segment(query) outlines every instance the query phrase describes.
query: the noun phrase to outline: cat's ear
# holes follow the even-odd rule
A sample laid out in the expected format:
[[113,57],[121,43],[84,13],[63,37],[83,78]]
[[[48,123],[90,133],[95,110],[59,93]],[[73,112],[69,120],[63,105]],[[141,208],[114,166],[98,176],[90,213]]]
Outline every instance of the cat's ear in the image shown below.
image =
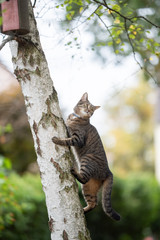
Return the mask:
[[85,92],[81,98],[82,101],[88,101],[88,93],[86,91],[86,94]]
[[94,106],[94,111],[98,109],[99,108],[101,107],[99,106]]

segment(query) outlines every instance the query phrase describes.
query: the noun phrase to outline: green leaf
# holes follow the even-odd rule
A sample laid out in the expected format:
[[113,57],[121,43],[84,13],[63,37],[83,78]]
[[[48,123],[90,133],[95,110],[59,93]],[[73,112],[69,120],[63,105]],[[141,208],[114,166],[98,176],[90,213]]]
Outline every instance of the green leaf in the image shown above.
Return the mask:
[[67,5],[66,7],[66,11],[70,12],[69,11],[73,8],[72,7],[71,5]]
[[79,12],[80,14],[83,10],[83,7],[80,7]]
[[116,41],[117,45],[118,44],[122,41],[121,40],[119,37]]
[[75,11],[70,11],[71,16],[73,17],[75,13]]
[[131,34],[129,34],[130,39],[135,39],[135,35]]
[[66,0],[64,2],[65,5],[69,3],[69,2],[70,1]]
[[99,8],[99,10],[102,10],[103,8],[102,4]]
[[100,42],[95,45],[97,46],[106,46],[106,43],[104,42]]
[[154,42],[154,46],[157,47],[155,46],[160,47],[160,43]]
[[119,12],[121,9],[122,8],[118,5],[116,4],[112,6],[112,10],[113,9]]
[[119,30],[116,32],[117,36],[118,36],[124,31],[120,30]]
[[9,133],[13,131],[12,125],[11,124],[7,124],[5,127],[5,132]]
[[66,16],[67,20],[71,21],[72,19],[72,15],[71,17],[70,13],[66,14]]
[[4,167],[7,169],[11,169],[12,167],[11,161],[7,158],[5,158],[4,161]]
[[132,15],[134,13],[130,11],[130,12],[127,13],[127,15]]
[[2,17],[0,17],[0,27],[2,24]]
[[109,47],[110,46],[113,46],[113,42],[111,41],[107,43]]
[[69,41],[67,44],[67,45],[71,45],[72,41]]
[[142,37],[139,42],[141,43],[145,41],[144,40]]

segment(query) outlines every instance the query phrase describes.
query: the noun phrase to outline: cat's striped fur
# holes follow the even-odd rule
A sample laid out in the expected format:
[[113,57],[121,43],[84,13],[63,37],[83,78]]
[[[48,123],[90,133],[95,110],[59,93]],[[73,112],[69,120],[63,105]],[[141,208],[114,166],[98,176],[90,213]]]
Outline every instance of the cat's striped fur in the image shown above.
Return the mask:
[[88,95],[89,94],[85,93],[74,109],[74,113],[70,114],[67,120],[67,125],[70,137],[65,139],[59,139],[55,137],[52,139],[55,144],[67,146],[74,146],[78,155],[80,163],[80,172],[75,169],[71,169],[72,174],[76,177],[77,180],[83,184],[82,187],[84,197],[87,205],[84,209],[85,213],[93,209],[97,204],[97,194],[102,185],[102,205],[105,213],[111,218],[115,220],[120,220],[120,215],[112,209],[111,202],[111,195],[113,180],[113,176],[109,168],[105,152],[99,135],[95,127],[90,124],[89,119],[97,108],[100,108],[97,106],[93,106],[88,100]]

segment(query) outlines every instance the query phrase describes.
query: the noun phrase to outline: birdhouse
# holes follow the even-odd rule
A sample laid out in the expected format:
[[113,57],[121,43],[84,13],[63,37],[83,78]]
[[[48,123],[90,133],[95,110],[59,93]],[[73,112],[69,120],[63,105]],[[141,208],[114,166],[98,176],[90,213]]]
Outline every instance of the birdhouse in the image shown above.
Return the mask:
[[1,32],[8,35],[15,35],[15,34],[19,35],[23,35],[29,33],[29,15],[28,4],[28,0],[8,0],[2,3],[1,4],[1,9],[2,21]]

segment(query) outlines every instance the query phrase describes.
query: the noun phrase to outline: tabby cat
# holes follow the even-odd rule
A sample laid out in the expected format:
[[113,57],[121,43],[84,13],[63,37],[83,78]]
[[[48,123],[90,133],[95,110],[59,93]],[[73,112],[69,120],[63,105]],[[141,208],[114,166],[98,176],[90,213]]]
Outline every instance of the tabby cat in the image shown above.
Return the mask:
[[113,175],[108,166],[107,158],[99,135],[95,127],[90,124],[90,118],[93,114],[95,110],[99,108],[99,106],[93,106],[88,100],[88,94],[84,93],[82,97],[75,107],[74,109],[74,113],[70,114],[67,120],[67,126],[70,137],[65,139],[60,139],[56,137],[52,137],[52,141],[56,144],[64,146],[74,146],[78,155],[80,163],[80,171],[77,171],[75,168],[71,169],[71,172],[79,182],[83,184],[82,187],[84,197],[87,205],[84,209],[84,213],[86,213],[93,209],[97,204],[97,194],[102,185],[102,205],[105,213],[111,218],[115,220],[120,220],[120,215],[112,208],[111,203],[111,195],[113,179]]

